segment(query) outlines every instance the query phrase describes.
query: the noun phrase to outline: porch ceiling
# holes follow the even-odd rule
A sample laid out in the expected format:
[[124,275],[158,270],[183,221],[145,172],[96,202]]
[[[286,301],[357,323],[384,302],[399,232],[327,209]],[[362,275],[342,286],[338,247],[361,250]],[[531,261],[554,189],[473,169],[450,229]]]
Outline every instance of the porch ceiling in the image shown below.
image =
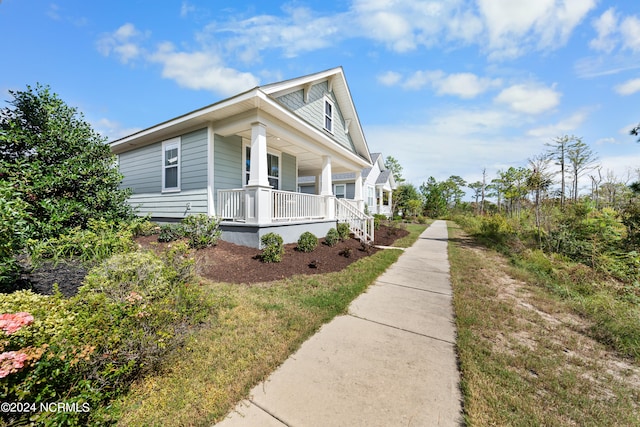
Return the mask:
[[[316,150],[313,151],[271,131],[269,126],[267,126],[267,149],[287,153],[296,157],[299,176],[306,176],[317,175],[321,173],[323,162],[323,154]],[[332,155],[332,173],[340,173],[351,172],[361,170],[360,166],[354,164],[350,164],[344,160]],[[251,140],[251,129],[235,133],[240,136],[249,144]],[[332,153],[324,153],[330,155]]]

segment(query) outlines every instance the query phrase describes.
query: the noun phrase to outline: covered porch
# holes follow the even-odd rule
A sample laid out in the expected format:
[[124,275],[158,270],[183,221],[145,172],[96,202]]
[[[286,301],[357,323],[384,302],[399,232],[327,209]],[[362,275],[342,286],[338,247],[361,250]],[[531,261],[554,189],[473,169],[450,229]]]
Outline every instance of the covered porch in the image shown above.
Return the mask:
[[[217,188],[215,194],[215,215],[222,219],[223,238],[231,242],[258,247],[261,236],[272,231],[282,235],[286,243],[295,242],[304,231],[310,231],[322,238],[330,228],[335,228],[338,222],[348,222],[353,233],[362,240],[373,241],[373,219],[365,214],[360,173],[361,167],[367,161],[349,150],[335,144],[317,144],[283,125],[274,119],[262,114],[258,119],[249,123],[248,129],[236,129],[241,123],[229,128],[235,137],[239,137],[243,140],[243,186],[235,188]],[[292,172],[282,170],[280,159],[286,155],[295,160],[295,176],[291,177],[295,183],[300,175],[315,175],[318,181],[317,194],[308,194],[290,190],[291,185],[284,185],[285,179],[283,175]],[[355,202],[338,200],[333,193],[332,175],[336,170],[340,172],[355,172],[360,183]],[[214,132],[228,134],[228,130],[217,126]]]

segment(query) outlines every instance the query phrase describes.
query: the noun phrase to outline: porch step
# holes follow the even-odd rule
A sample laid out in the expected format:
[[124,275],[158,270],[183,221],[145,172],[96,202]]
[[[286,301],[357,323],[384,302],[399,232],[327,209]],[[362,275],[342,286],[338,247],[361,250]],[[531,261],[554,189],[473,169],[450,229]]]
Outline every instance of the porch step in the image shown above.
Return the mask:
[[363,242],[374,242],[374,218],[360,211],[350,203],[342,199],[336,199],[336,217],[339,222],[344,222],[348,223],[352,233]]

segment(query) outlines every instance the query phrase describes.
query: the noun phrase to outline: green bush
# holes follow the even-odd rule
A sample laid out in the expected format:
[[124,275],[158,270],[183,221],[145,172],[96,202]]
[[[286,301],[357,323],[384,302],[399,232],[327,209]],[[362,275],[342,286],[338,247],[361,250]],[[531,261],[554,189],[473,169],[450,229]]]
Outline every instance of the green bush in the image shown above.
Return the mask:
[[325,237],[325,242],[328,246],[332,247],[336,245],[340,240],[340,237],[336,228],[330,228],[327,233]]
[[36,241],[32,239],[28,241],[29,250],[33,263],[37,264],[45,259],[50,259],[56,262],[66,259],[76,258],[86,264],[92,264],[108,258],[113,254],[129,252],[134,249],[133,234],[131,227],[102,219],[89,219],[87,229],[75,228],[60,237]]
[[200,214],[196,215],[188,216],[181,221],[185,235],[188,239],[190,247],[198,249],[216,245],[221,233],[219,226],[221,219],[219,218],[211,217],[205,214]]
[[302,252],[312,252],[317,247],[318,243],[318,238],[312,233],[307,231],[302,234],[299,238],[297,244],[297,249]]
[[345,240],[349,239],[350,235],[350,227],[348,223],[338,223],[337,226],[337,231],[341,240]]
[[160,228],[158,236],[158,241],[166,243],[167,242],[171,242],[185,237],[185,231],[182,224],[162,224]]
[[266,234],[262,236],[261,241],[263,248],[261,258],[262,262],[269,263],[277,262],[281,262],[284,253],[284,249],[283,240],[281,236],[275,233],[271,232]]
[[386,215],[382,214],[374,214],[373,219],[374,217],[374,229],[377,230],[379,229],[382,222],[388,220],[388,218]]
[[157,223],[150,221],[148,217],[141,217],[143,218],[138,218],[131,221],[131,226],[132,232],[135,237],[142,236],[148,236],[158,234],[160,231],[160,227]]
[[15,259],[15,252],[19,250],[24,246],[26,238],[28,234],[28,222],[29,216],[27,212],[27,204],[21,199],[19,195],[8,182],[0,181],[0,237],[0,279],[0,290],[7,289],[15,280],[19,272],[19,268]]
[[57,237],[76,227],[85,228],[89,220],[103,218],[112,221],[133,219],[133,209],[126,203],[131,191],[121,187],[122,175],[114,165],[115,157],[104,137],[97,133],[77,110],[67,105],[46,86],[37,85],[24,91],[8,91],[13,97],[8,106],[0,110],[0,168],[3,180],[11,184],[23,197],[29,217],[28,237],[36,239]]
[[0,314],[26,312],[33,316],[33,322],[10,335],[0,332],[0,352],[16,352],[8,355],[19,355],[22,365],[5,375],[0,386],[0,397],[7,401],[76,403],[89,406],[90,412],[51,412],[16,414],[3,414],[2,420],[8,424],[63,425],[100,425],[113,423],[105,404],[119,396],[140,375],[155,369],[166,353],[181,345],[188,327],[202,321],[211,309],[198,286],[189,286],[189,280],[193,278],[193,261],[186,243],[175,245],[160,257],[150,252],[132,252],[113,256],[91,270],[76,296],[66,300],[59,293],[52,296],[37,295],[27,290],[0,296]]

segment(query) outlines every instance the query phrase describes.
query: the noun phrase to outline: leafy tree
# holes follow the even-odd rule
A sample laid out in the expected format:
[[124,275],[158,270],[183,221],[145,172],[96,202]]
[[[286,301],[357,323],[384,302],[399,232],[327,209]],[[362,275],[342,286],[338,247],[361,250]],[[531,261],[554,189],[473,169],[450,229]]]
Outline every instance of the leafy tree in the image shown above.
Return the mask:
[[406,215],[410,211],[409,200],[420,200],[420,196],[414,185],[409,183],[410,184],[405,184],[399,185],[397,189],[393,192],[394,208],[394,214],[401,212]]
[[54,237],[72,227],[84,227],[90,219],[118,220],[132,217],[132,210],[124,203],[130,193],[119,188],[122,178],[115,164],[115,158],[105,143],[105,139],[95,132],[76,109],[68,106],[46,86],[38,85],[34,88],[27,86],[27,91],[9,91],[14,100],[8,101],[9,106],[0,110],[0,180],[10,184],[26,204],[25,210],[29,216],[29,223],[25,230],[29,229],[29,237],[38,238]]
[[403,168],[400,164],[398,160],[391,156],[387,156],[384,163],[385,168],[391,171],[392,174],[396,183],[400,184],[406,180],[402,176],[402,172]]
[[425,201],[425,210],[427,215],[435,218],[444,215],[448,212],[448,207],[445,182],[439,182],[432,176],[420,186],[420,191]]
[[465,193],[462,188],[468,186],[465,180],[459,176],[451,175],[444,183],[444,188],[448,206],[453,207],[459,205],[461,202],[462,197],[464,197]]

